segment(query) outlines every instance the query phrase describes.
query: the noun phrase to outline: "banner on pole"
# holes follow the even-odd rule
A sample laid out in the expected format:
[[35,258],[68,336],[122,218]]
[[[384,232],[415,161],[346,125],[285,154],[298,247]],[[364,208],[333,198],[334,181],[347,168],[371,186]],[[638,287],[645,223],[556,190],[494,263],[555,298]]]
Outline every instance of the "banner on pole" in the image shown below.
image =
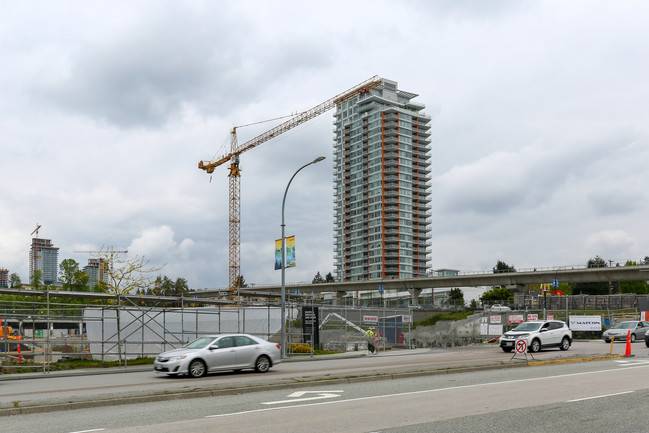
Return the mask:
[[[286,239],[286,268],[295,267],[296,263],[295,254],[295,236],[287,236]],[[282,259],[282,240],[278,238],[275,242],[275,270],[281,269]]]

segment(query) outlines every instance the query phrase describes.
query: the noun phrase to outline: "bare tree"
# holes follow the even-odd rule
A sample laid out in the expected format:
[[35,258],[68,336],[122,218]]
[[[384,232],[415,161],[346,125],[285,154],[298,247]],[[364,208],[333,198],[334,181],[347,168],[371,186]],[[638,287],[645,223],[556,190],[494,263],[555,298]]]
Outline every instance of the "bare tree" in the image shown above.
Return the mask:
[[102,249],[97,254],[99,258],[104,259],[104,274],[107,275],[106,284],[102,286],[105,291],[114,295],[124,295],[141,289],[145,290],[151,286],[155,278],[149,275],[159,271],[164,266],[153,266],[149,264],[149,260],[144,257],[136,256],[133,258],[122,259],[120,255],[109,249]]

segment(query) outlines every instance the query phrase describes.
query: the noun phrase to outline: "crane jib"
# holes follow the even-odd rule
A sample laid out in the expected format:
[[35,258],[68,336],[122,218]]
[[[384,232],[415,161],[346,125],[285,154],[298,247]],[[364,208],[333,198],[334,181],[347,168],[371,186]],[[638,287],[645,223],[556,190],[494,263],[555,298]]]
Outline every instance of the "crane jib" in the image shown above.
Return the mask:
[[239,223],[240,197],[239,183],[240,179],[240,172],[238,162],[238,155],[290,130],[311,119],[360,94],[369,94],[371,89],[382,84],[380,77],[375,76],[308,110],[291,117],[290,119],[238,146],[236,131],[237,127],[234,127],[231,133],[230,153],[214,161],[199,161],[198,168],[212,174],[216,167],[233,160],[230,167],[229,180],[229,245],[229,289],[234,292],[241,283],[240,266],[240,227]]

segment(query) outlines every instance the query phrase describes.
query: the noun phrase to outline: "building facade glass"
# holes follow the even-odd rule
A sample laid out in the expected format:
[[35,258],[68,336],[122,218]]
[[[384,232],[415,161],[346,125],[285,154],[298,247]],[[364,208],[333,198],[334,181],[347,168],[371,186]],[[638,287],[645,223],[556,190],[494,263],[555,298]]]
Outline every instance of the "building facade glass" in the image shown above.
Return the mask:
[[41,282],[46,285],[57,283],[58,269],[58,247],[54,247],[50,239],[32,238],[32,242],[29,255],[30,263],[29,269],[30,275],[30,281],[33,276],[35,271],[41,271]]
[[424,105],[411,100],[418,95],[397,89],[397,82],[382,78],[382,84],[337,105],[334,124],[334,211],[335,267],[337,280],[342,281],[395,278],[409,278],[425,276],[428,266],[428,254],[430,206],[430,117],[423,112]]

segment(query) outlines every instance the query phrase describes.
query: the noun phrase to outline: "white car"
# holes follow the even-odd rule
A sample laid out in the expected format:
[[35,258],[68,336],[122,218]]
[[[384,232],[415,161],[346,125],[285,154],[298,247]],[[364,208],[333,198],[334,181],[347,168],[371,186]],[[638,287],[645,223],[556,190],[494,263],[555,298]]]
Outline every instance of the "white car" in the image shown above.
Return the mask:
[[565,322],[558,320],[549,320],[545,321],[531,321],[522,323],[510,331],[504,333],[500,338],[499,344],[503,351],[510,352],[514,349],[517,341],[525,341],[528,351],[532,353],[547,347],[559,347],[560,350],[568,350],[572,342],[572,332]]
[[253,369],[258,372],[265,373],[273,366],[281,362],[280,344],[272,343],[252,335],[246,334],[223,334],[199,337],[181,348],[165,352],[157,356],[154,362],[154,372],[173,376],[186,374],[192,377],[200,377],[210,372],[228,370],[238,371],[244,369]]

